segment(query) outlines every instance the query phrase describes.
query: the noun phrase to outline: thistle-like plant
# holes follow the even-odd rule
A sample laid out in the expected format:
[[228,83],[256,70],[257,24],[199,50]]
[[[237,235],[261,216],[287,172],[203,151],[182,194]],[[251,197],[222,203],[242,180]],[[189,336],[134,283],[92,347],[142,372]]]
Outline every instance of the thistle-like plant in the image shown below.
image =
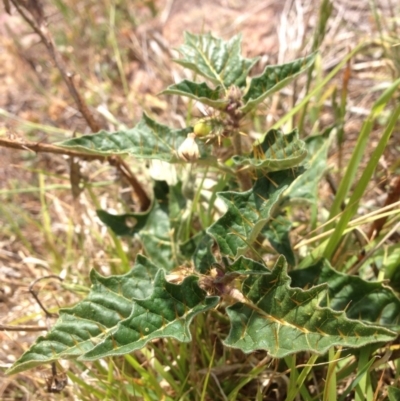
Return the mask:
[[291,227],[290,212],[300,202],[316,203],[317,185],[325,170],[328,142],[323,134],[300,140],[296,129],[288,133],[273,129],[255,139],[246,131],[252,116],[267,98],[313,65],[316,53],[283,65],[267,66],[259,76],[251,77],[249,73],[258,60],[241,57],[241,37],[237,36],[226,42],[209,34],[197,35],[186,33],[177,63],[195,72],[204,82],[183,81],[168,87],[162,94],[181,96],[203,104],[212,112],[191,127],[176,129],[158,123],[146,114],[134,128],[115,132],[103,131],[65,141],[59,146],[102,155],[130,155],[138,159],[151,159],[187,167],[184,175],[177,182],[153,181],[153,203],[147,213],[114,215],[100,209],[97,216],[118,236],[135,236],[141,241],[143,252],[137,256],[130,271],[123,275],[104,277],[93,270],[90,276],[92,284],[90,293],[74,307],[60,310],[60,316],[51,330],[37,341],[8,371],[13,373],[62,359],[94,360],[108,356],[122,355],[141,348],[154,339],[168,336],[185,343],[192,340],[189,324],[195,316],[220,306],[220,312],[226,311],[230,321],[230,330],[226,334],[223,344],[249,352],[265,349],[271,356],[279,358],[304,350],[320,354],[337,345],[351,348],[394,339],[400,308],[400,302],[390,288],[337,272],[323,258],[298,269],[299,256],[295,255],[288,239]]

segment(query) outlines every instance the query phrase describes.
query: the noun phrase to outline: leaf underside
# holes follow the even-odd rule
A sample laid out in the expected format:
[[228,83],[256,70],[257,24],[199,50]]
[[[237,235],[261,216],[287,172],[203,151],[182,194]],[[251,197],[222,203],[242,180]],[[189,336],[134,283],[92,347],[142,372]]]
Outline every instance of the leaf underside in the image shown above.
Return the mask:
[[268,240],[273,248],[280,254],[284,255],[289,265],[294,266],[295,264],[295,257],[290,241],[289,233],[292,226],[291,221],[281,215],[274,218],[263,228],[262,233]]
[[207,234],[204,234],[194,251],[192,259],[196,270],[201,274],[207,274],[213,264],[217,262],[212,250],[212,247],[214,243],[214,239]]

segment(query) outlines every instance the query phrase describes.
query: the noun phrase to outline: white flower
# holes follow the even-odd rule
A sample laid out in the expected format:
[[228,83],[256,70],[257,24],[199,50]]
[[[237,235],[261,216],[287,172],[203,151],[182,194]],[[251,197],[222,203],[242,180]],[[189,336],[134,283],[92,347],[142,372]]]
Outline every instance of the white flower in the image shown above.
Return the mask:
[[179,147],[177,152],[179,157],[183,160],[187,162],[193,162],[197,160],[200,156],[199,148],[195,140],[196,135],[193,133],[189,133],[184,141]]

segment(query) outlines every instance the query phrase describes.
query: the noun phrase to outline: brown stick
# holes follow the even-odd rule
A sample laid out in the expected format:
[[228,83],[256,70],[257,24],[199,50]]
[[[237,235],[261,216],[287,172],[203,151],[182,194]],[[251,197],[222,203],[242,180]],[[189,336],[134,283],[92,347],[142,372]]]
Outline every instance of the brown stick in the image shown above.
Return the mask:
[[94,160],[107,161],[112,165],[116,167],[121,174],[123,174],[133,188],[138,201],[141,206],[141,210],[144,211],[148,209],[151,203],[149,198],[139,183],[133,175],[127,163],[119,157],[113,156],[105,156],[92,154],[69,149],[50,144],[35,142],[8,139],[0,137],[0,147],[3,147],[20,150],[25,150],[32,151],[36,153],[49,153],[69,156],[72,157],[78,157],[87,160]]
[[65,148],[59,147],[55,145],[37,142],[23,141],[19,140],[17,141],[4,138],[0,138],[0,146],[19,150],[25,150],[32,151],[36,153],[49,153],[83,158],[87,160],[105,160],[108,158],[105,156],[95,155],[74,150],[70,150]]
[[[33,18],[28,15],[23,7],[18,0],[11,0],[12,3],[23,18],[39,36],[47,49],[53,61],[60,73],[65,83],[79,110],[89,126],[92,132],[99,132],[100,126],[93,116],[77,89],[73,80],[73,73],[67,71],[67,67],[56,47],[53,39],[46,25],[41,4],[37,1],[31,4],[29,11]],[[106,158],[114,166],[124,175],[133,188],[139,204],[141,212],[147,210],[151,203],[149,198],[139,182],[123,160],[119,157]],[[64,151],[59,153],[66,154]],[[91,157],[94,159],[99,157]],[[74,155],[68,154],[72,157]]]
[[29,332],[40,331],[47,331],[48,329],[47,327],[43,326],[20,325],[16,326],[12,325],[4,325],[0,324],[0,331],[25,331]]
[[58,314],[49,312],[42,303],[39,298],[37,293],[34,291],[34,287],[36,283],[43,280],[52,279],[57,279],[61,281],[63,281],[63,280],[60,276],[54,275],[47,275],[49,276],[44,276],[36,279],[31,283],[29,287],[29,291],[36,301],[39,306],[44,312],[48,318],[58,317]]
[[35,32],[40,36],[41,40],[47,49],[68,88],[68,89],[74,100],[79,110],[93,132],[96,132],[100,130],[100,126],[94,118],[87,106],[80,95],[73,81],[73,73],[67,71],[67,67],[56,47],[53,39],[47,28],[44,24],[42,19],[38,21],[29,17],[29,16],[16,0],[11,0],[11,1],[19,13]]
[[115,166],[118,170],[126,179],[134,189],[137,199],[141,206],[141,211],[146,211],[150,206],[151,202],[149,198],[144,190],[133,174],[128,164],[124,160],[119,157],[115,156],[110,156],[108,160],[110,164]]

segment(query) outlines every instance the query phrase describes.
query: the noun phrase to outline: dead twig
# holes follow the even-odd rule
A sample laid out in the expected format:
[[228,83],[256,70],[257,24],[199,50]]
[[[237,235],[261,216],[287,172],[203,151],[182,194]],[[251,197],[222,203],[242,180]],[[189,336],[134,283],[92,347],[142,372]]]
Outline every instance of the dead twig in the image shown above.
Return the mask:
[[46,378],[47,390],[48,393],[54,393],[58,394],[62,392],[67,385],[68,383],[68,378],[65,372],[62,372],[58,373],[57,370],[56,362],[52,362],[51,365],[52,366],[51,375]]
[[[39,298],[37,294],[34,290],[34,287],[39,281],[47,279],[57,279],[63,282],[63,279],[56,275],[48,275],[34,280],[29,286],[29,291],[35,299],[38,304],[45,314],[47,318],[51,318],[58,317],[58,314],[52,313],[47,310],[42,303]],[[0,324],[0,331],[27,331],[31,332],[36,331],[47,331],[49,327],[43,326],[19,325],[18,326],[10,325],[6,325]]]
[[25,141],[20,139],[16,140],[4,138],[0,138],[0,147],[3,147],[20,150],[26,150],[38,153],[49,153],[81,158],[85,160],[93,160],[108,161],[111,165],[116,167],[121,174],[125,177],[132,187],[143,212],[147,210],[151,202],[147,195],[131,171],[128,164],[122,159],[116,156],[101,156],[69,149],[46,143]]
[[91,154],[68,149],[60,147],[55,145],[37,142],[26,141],[22,140],[13,140],[4,138],[0,138],[0,147],[3,147],[20,150],[26,150],[31,151],[37,153],[49,153],[69,156],[72,157],[79,157],[86,160],[107,160],[106,156],[95,155]]
[[34,10],[41,9],[40,5],[34,8],[30,7],[28,10],[33,17],[40,14],[41,18],[31,18],[27,13],[18,0],[10,0],[22,17],[39,36],[42,42],[45,46],[68,88],[68,89],[76,104],[78,109],[88,124],[93,133],[101,129],[100,125],[96,121],[80,95],[73,81],[74,74],[68,71],[67,67],[56,47],[53,39],[45,24],[45,20],[43,15],[43,11],[34,13]]
[[63,281],[63,279],[57,275],[47,275],[49,276],[44,276],[34,280],[30,285],[29,287],[29,291],[35,299],[38,304],[48,318],[58,317],[58,314],[49,312],[44,306],[41,302],[37,294],[34,290],[34,288],[35,284],[42,280],[51,279],[53,278],[58,280]]
[[[57,48],[50,32],[47,27],[42,6],[39,1],[29,1],[25,4],[17,0],[10,0],[21,16],[40,37],[54,63],[61,75],[63,80],[66,84],[70,93],[82,115],[93,133],[100,131],[101,127],[95,119],[78,91],[74,82],[74,74],[68,71],[67,66]],[[108,159],[110,163],[118,168],[118,169],[125,177],[131,185],[133,189],[141,211],[147,210],[150,205],[151,201],[139,182],[120,157],[113,157],[112,159]]]
[[31,332],[42,331],[46,331],[49,329],[45,326],[41,326],[21,325],[16,326],[12,325],[6,325],[0,324],[0,331],[22,331]]

